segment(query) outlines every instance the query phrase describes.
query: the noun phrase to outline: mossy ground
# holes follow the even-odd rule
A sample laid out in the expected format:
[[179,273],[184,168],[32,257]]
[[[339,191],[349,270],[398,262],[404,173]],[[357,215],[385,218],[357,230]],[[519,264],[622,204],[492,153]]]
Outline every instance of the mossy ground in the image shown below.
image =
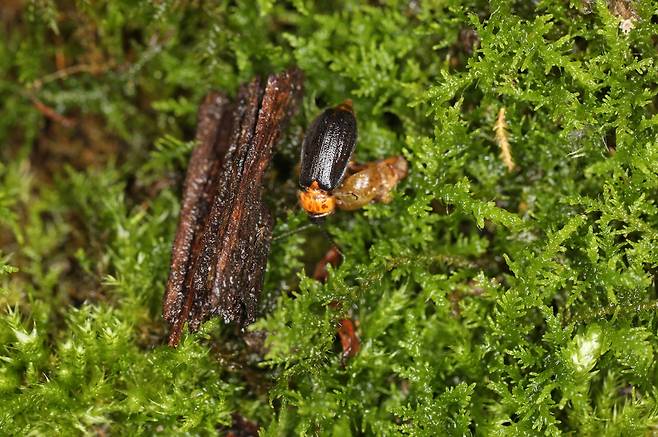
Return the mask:
[[[650,435],[658,431],[657,338],[658,198],[658,4],[652,0],[615,0],[311,2],[92,1],[5,0],[0,11],[0,143],[0,289],[0,434],[212,434],[231,423],[234,412],[259,424],[263,435],[317,434],[508,435]],[[248,346],[232,327],[213,321],[174,350],[165,346],[161,302],[185,165],[192,145],[196,105],[210,88],[234,93],[241,82],[297,64],[307,74],[304,103],[275,159],[267,188],[280,235],[306,222],[296,204],[294,167],[303,130],[322,107],[353,98],[360,128],[357,156],[361,161],[401,153],[411,162],[410,176],[397,188],[394,202],[332,217],[327,227],[346,255],[325,285],[308,278],[304,269],[320,258],[328,245],[320,233],[305,231],[273,242],[260,319],[253,328],[267,333],[266,347]],[[337,322],[348,314],[358,321],[361,353],[343,363],[335,333]],[[507,135],[516,169],[510,172],[500,155],[495,125],[501,107],[506,107]]]

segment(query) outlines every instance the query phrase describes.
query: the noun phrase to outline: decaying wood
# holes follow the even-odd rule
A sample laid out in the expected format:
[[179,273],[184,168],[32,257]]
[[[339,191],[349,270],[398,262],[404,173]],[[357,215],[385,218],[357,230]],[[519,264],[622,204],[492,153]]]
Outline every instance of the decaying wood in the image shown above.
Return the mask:
[[218,135],[220,127],[226,123],[231,123],[230,110],[228,98],[222,94],[213,92],[207,95],[199,108],[196,138],[196,146],[193,150],[188,166],[184,187],[178,226],[174,240],[171,259],[170,271],[164,301],[164,318],[169,321],[175,318],[180,311],[183,298],[183,288],[188,270],[193,239],[198,229],[203,223],[203,219],[209,209],[201,204],[202,198],[210,191],[212,166],[217,166],[225,152],[228,141],[218,144]]
[[[169,345],[178,345],[183,327],[186,322],[190,330],[195,331],[202,322],[213,316],[221,316],[225,322],[235,322],[244,326],[254,320],[271,238],[272,219],[262,200],[262,179],[281,131],[296,108],[303,81],[300,70],[293,69],[278,75],[269,77],[264,90],[259,79],[242,86],[233,105],[219,104],[203,109],[212,98],[207,98],[200,110],[197,136],[198,144],[190,162],[184,190],[180,221],[172,253],[171,271],[164,299],[164,316],[170,325]],[[207,112],[215,115],[204,116]]]

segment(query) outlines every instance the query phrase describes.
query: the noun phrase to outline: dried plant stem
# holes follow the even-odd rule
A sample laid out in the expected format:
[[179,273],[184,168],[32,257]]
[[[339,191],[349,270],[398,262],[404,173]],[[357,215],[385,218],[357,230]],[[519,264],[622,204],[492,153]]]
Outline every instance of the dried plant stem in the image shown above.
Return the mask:
[[509,172],[515,171],[516,166],[513,160],[511,152],[511,146],[508,139],[507,124],[505,116],[506,107],[501,107],[499,111],[496,123],[493,129],[494,130],[497,143],[501,151],[500,156],[502,160],[507,167]]

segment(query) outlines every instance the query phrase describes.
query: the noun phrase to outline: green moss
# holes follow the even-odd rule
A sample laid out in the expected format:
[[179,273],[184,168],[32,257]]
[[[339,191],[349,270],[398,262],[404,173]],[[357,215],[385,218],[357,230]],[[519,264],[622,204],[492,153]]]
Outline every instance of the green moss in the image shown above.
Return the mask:
[[[11,1],[0,21],[0,98],[3,108],[0,124],[0,288],[0,433],[10,435],[59,433],[212,434],[231,425],[233,412],[257,422],[263,435],[317,434],[508,435],[647,435],[658,429],[656,385],[658,229],[657,11],[655,1],[596,0],[384,2],[133,2],[111,0],[95,2]],[[306,89],[301,111],[282,144],[267,191],[277,219],[263,297],[262,316],[252,328],[267,333],[264,349],[248,345],[234,330],[215,320],[173,350],[162,344],[165,333],[160,308],[186,161],[191,149],[197,101],[211,88],[235,93],[238,85],[255,75],[278,71],[294,63],[305,71]],[[322,107],[353,98],[359,123],[358,160],[404,153],[412,168],[389,205],[370,205],[360,212],[336,214],[327,227],[346,257],[322,285],[305,274],[329,244],[315,230],[286,235],[306,222],[295,201],[293,169],[302,131]],[[345,362],[335,332],[339,320],[348,315],[357,320],[362,351]],[[494,128],[500,108],[505,106],[511,152],[518,169],[510,173],[500,158]],[[72,128],[40,110],[37,101],[74,121]]]

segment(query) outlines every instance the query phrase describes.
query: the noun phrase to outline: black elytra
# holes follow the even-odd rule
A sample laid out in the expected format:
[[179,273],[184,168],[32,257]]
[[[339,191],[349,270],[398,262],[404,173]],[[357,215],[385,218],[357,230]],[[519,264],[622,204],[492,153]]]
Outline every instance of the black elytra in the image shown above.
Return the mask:
[[356,118],[352,109],[351,101],[347,101],[333,108],[327,109],[314,120],[307,132],[302,147],[300,177],[299,183],[302,188],[308,188],[315,180],[322,190],[331,191],[341,184],[356,144],[357,134]]

